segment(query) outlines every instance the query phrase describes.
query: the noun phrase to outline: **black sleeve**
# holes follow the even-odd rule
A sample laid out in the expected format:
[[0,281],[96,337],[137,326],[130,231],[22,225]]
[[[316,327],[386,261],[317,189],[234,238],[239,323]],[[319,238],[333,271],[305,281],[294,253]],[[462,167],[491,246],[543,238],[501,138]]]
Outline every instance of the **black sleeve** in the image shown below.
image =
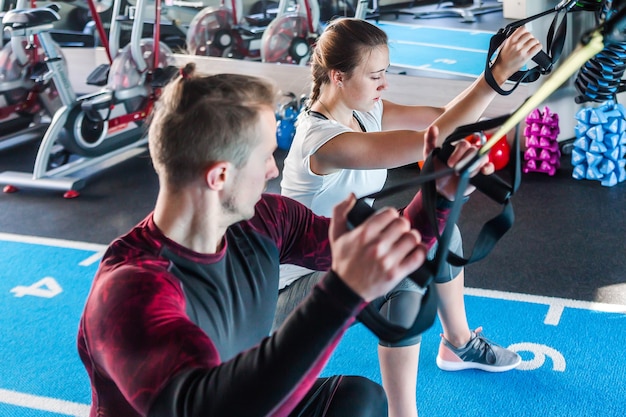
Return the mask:
[[313,270],[324,271],[330,270],[331,265],[331,251],[328,233],[330,224],[330,218],[316,215],[308,208],[299,202],[284,196],[266,193],[256,207],[256,215],[247,223],[257,231],[269,237],[279,249],[281,264],[296,264]]

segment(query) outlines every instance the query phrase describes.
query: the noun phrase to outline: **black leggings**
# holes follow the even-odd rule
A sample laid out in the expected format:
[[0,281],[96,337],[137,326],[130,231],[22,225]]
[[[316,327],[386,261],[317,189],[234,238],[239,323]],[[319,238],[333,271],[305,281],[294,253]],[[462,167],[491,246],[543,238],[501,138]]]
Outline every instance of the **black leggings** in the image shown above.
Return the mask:
[[358,376],[343,376],[339,375],[326,378],[319,378],[308,393],[290,415],[290,417],[384,417],[388,415],[387,400],[384,390],[380,385],[366,378]]

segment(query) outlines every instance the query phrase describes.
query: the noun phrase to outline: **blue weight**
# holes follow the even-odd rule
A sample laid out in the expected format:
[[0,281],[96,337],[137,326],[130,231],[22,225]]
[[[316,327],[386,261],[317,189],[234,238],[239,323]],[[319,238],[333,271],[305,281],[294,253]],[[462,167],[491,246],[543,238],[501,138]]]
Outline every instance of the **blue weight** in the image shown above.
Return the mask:
[[605,159],[599,164],[598,169],[602,174],[607,175],[611,174],[617,167],[616,163],[612,161],[609,159]]
[[605,176],[601,173],[597,167],[588,166],[586,171],[585,178],[591,180],[599,180],[603,178]]
[[293,120],[279,120],[277,123],[277,132],[276,136],[277,140],[277,144],[280,149],[286,150],[290,149],[295,133],[295,128]]
[[593,154],[604,154],[608,149],[607,147],[602,140],[592,140],[592,142],[590,143],[588,151]]
[[589,142],[590,142],[587,136],[583,136],[579,137],[574,141],[573,146],[586,152],[589,148]]

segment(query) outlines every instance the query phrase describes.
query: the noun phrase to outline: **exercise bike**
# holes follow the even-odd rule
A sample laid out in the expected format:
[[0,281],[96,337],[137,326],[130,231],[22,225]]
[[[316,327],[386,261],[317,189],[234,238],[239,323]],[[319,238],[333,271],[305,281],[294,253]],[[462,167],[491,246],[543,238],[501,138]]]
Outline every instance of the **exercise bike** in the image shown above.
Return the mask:
[[[56,59],[66,62],[59,44],[54,37],[61,32],[55,28],[59,20],[55,14],[53,21],[47,23],[44,27],[38,26],[34,28],[25,27],[18,30],[5,31],[9,36],[8,42],[0,49],[0,150],[7,149],[32,140],[41,139],[50,124],[52,116],[62,105],[57,88],[70,88],[67,84],[58,86],[54,83],[45,63],[47,57],[40,41],[40,32],[44,31],[52,35],[50,44],[54,46]],[[35,0],[18,0],[17,2],[7,1],[0,1],[0,11],[2,18],[10,9],[23,10],[35,8]],[[93,16],[106,11],[108,7],[104,1],[96,4],[92,12]],[[53,3],[45,6],[60,15],[59,6]],[[76,38],[66,30],[68,36]],[[74,6],[73,11],[82,9]]]
[[[51,5],[37,16],[45,14],[49,21],[42,21],[32,27],[21,25],[10,30],[9,40],[0,51],[0,150],[4,150],[35,139],[41,139],[50,124],[51,118],[61,106],[61,96],[65,94],[65,85],[58,86],[52,80],[46,62],[47,57],[46,48],[50,50],[54,56],[56,66],[67,72],[65,59],[60,48],[51,38],[47,38],[42,32],[52,30],[53,22],[58,19],[58,6]],[[25,16],[29,14],[30,6],[28,0],[19,0],[13,9],[3,12],[3,19],[11,19],[18,10]]]
[[443,2],[440,0],[437,5],[437,10],[415,13],[414,19],[427,18],[450,17],[458,16],[462,18],[462,22],[472,23],[476,21],[476,16],[488,13],[496,12],[500,12],[503,10],[503,6],[501,2],[495,2],[488,3],[482,0],[460,0],[448,2]]
[[[0,0],[0,21],[1,21],[7,11],[11,9],[15,6],[13,1],[11,0]],[[5,39],[6,33],[5,35],[4,31],[0,37],[0,49],[5,43]]]
[[294,5],[288,0],[280,0],[277,17],[269,24],[262,37],[261,44],[261,56],[263,62],[305,65],[309,62],[313,47],[320,33],[320,12],[318,0],[296,0]]
[[220,5],[207,7],[198,12],[191,21],[186,36],[187,52],[192,55],[235,58],[240,59],[261,60],[261,39],[267,26],[276,15],[275,8],[279,5],[275,2],[262,0],[256,3],[250,8],[251,14],[247,15],[242,14],[243,6],[242,0],[221,0]]
[[[32,174],[7,171],[0,174],[0,183],[5,184],[4,192],[13,192],[22,187],[65,191],[64,198],[73,198],[78,196],[88,177],[104,169],[144,152],[147,144],[143,125],[160,93],[161,89],[178,70],[173,64],[173,54],[167,46],[159,42],[159,28],[160,0],[155,1],[155,21],[153,39],[142,39],[142,31],[146,13],[146,0],[138,0],[135,9],[130,43],[120,50],[112,59],[110,69],[99,67],[88,79],[93,83],[98,83],[106,78],[108,84],[99,91],[78,97],[69,87],[61,96],[62,107],[56,112],[40,144]],[[12,30],[25,26],[34,29],[54,19],[48,9],[33,9],[28,12],[16,11],[10,16],[5,16],[4,24]],[[50,35],[43,31],[41,41],[47,56],[46,64],[54,82],[59,85],[70,85],[66,69],[59,65],[59,61],[50,46]],[[116,13],[120,10],[121,0],[115,0],[113,18],[109,38],[109,50],[118,51],[119,28]]]
[[[110,19],[110,14],[111,0],[95,0],[95,9],[92,9],[86,0],[37,0],[37,6],[41,7],[56,3],[61,4],[59,12],[60,20],[54,23],[54,28],[51,32],[52,39],[63,48],[68,47],[95,47],[97,39],[93,31],[94,23],[94,14],[97,13],[100,19]],[[33,3],[32,7],[36,7]]]

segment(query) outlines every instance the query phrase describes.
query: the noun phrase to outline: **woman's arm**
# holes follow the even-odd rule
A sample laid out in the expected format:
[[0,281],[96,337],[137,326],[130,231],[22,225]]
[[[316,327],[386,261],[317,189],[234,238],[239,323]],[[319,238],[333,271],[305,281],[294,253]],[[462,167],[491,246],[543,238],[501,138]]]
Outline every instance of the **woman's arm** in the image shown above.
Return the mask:
[[319,175],[329,174],[339,169],[389,169],[413,163],[423,158],[423,144],[424,132],[412,130],[397,130],[382,132],[348,132],[338,135],[319,148],[310,158],[311,171]]
[[[338,135],[319,148],[311,157],[311,169],[321,176],[339,169],[367,169],[394,168],[424,159],[424,130],[410,130],[411,120],[417,125],[421,125],[429,118],[435,117],[438,111],[436,107],[418,106],[404,106],[384,101],[382,124],[383,132],[349,132]],[[451,101],[431,125],[437,127],[439,131],[438,146],[458,127],[477,121],[498,94],[489,86],[483,75],[457,97]],[[503,44],[492,70],[495,79],[501,86],[516,71],[541,50],[541,44],[524,27],[520,27]],[[407,129],[405,130],[386,130],[388,129]]]
[[[468,89],[446,106],[446,110],[432,125],[439,127],[439,136],[438,145],[459,126],[477,121],[498,94],[487,83],[483,73]],[[541,43],[524,27],[519,27],[502,45],[492,69],[492,73],[498,85],[503,85],[508,79],[512,75],[522,67],[541,50]]]
[[445,112],[446,107],[441,107],[418,105],[405,105],[399,104],[385,100],[383,100],[384,106],[383,122],[382,127],[384,131],[397,130],[414,130],[418,131],[426,129],[430,125]]
[[[412,106],[400,105],[385,101],[383,120],[383,130],[409,129],[422,130],[448,112],[453,112],[452,118],[463,117],[464,122],[458,121],[452,124],[452,130],[458,126],[476,121],[484,112],[493,99],[498,94],[486,83],[484,73],[443,108],[427,106]],[[497,83],[501,86],[517,71],[525,65],[541,48],[540,44],[525,27],[520,27],[504,42],[492,67],[492,72]],[[450,123],[446,118],[436,122],[441,130],[443,139],[447,138],[446,129]],[[422,124],[427,121],[427,125]]]

